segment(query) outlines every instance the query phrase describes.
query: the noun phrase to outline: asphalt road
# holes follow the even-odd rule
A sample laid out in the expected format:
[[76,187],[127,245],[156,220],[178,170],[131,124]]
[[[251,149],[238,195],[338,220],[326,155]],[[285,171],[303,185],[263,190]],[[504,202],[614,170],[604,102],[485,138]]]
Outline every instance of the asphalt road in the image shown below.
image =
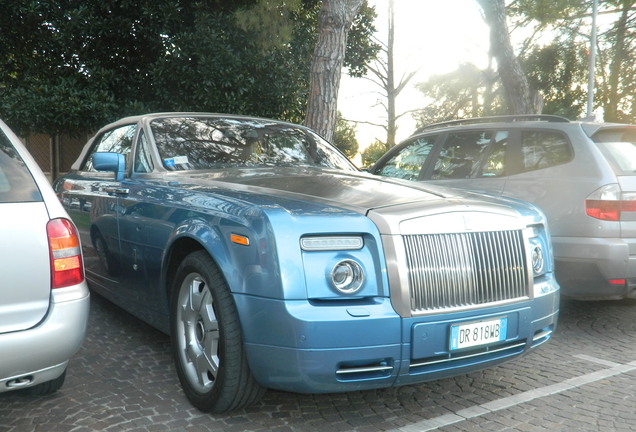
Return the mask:
[[400,432],[447,431],[636,431],[636,300],[613,302],[562,302],[559,326],[552,340],[521,359],[484,371],[424,384],[383,390],[325,395],[300,395],[269,390],[262,402],[248,409],[222,415],[204,414],[191,407],[180,389],[169,352],[169,338],[93,294],[91,315],[87,338],[82,348],[72,359],[64,387],[54,395],[37,397],[11,393],[0,394],[0,432],[177,431],[216,431],[227,432],[260,431],[290,432],[313,431]]

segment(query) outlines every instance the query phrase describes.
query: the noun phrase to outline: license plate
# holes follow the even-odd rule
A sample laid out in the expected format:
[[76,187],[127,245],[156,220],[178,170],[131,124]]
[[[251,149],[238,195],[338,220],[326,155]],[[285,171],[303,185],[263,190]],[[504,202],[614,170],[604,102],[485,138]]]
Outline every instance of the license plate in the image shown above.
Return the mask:
[[498,319],[459,325],[455,325],[451,326],[450,344],[450,350],[455,350],[464,348],[490,344],[496,342],[505,340],[507,331],[507,318],[503,317]]

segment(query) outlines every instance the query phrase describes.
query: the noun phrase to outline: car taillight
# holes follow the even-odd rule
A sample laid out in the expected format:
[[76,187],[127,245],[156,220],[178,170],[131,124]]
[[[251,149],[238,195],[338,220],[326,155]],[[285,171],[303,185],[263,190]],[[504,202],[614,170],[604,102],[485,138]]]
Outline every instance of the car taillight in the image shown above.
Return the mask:
[[611,279],[607,281],[610,285],[621,286],[623,286],[627,284],[627,283],[626,279]]
[[65,219],[53,219],[47,223],[47,232],[49,244],[51,265],[51,288],[59,288],[80,283],[84,280],[84,272],[79,239],[78,235],[74,226],[71,222]]
[[617,221],[621,220],[621,215],[626,212],[636,212],[636,194],[632,193],[623,193],[618,184],[609,184],[600,188],[588,196],[585,203],[586,214],[597,219],[609,221]]

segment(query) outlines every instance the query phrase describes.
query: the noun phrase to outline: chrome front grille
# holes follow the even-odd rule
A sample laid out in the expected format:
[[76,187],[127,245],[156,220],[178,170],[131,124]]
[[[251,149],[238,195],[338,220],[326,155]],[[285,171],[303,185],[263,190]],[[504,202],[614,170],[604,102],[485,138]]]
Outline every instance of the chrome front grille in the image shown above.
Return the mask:
[[415,313],[442,309],[467,307],[520,298],[527,296],[529,288],[528,273],[525,256],[523,235],[520,230],[487,232],[470,232],[446,234],[411,235],[403,236],[407,258],[411,311]]

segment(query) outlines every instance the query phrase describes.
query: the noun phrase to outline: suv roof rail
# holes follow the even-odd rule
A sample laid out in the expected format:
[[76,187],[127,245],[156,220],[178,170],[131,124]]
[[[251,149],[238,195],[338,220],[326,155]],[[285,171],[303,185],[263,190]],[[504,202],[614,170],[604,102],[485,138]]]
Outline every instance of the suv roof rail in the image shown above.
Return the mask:
[[530,121],[540,121],[564,123],[569,123],[570,120],[562,116],[542,114],[524,114],[522,115],[507,115],[484,117],[460,119],[431,124],[418,128],[414,133],[418,133],[424,130],[436,128],[463,125],[497,122],[507,122]]

